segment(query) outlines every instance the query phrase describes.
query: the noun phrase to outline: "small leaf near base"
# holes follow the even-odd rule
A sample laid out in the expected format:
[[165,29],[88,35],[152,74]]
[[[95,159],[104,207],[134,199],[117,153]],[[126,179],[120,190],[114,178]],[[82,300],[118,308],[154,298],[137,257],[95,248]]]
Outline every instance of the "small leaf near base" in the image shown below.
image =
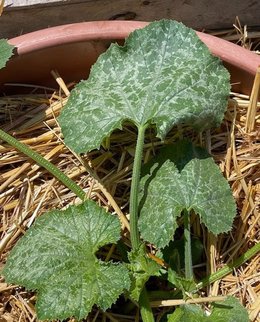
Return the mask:
[[145,284],[150,277],[151,276],[157,276],[161,267],[153,260],[148,257],[145,250],[145,245],[144,247],[143,243],[137,251],[131,251],[128,256],[130,263],[128,266],[130,273],[132,284],[130,290],[130,295],[134,300],[138,301],[141,292]]

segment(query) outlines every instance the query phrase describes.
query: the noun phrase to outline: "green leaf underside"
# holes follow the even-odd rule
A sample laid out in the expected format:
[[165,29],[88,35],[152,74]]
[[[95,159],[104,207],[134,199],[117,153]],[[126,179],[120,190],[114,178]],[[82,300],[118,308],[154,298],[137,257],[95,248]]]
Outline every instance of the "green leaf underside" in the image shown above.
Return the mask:
[[160,248],[166,246],[173,237],[177,224],[176,220],[183,210],[191,211],[192,209],[199,215],[201,220],[212,233],[216,234],[229,231],[236,213],[236,206],[229,185],[212,159],[203,149],[193,146],[191,142],[185,140],[166,147],[161,150],[160,154],[148,163],[145,167],[143,176],[141,180],[140,209],[139,228],[142,238]]
[[55,210],[50,212],[39,218],[36,222],[20,240],[11,252],[3,272],[8,282],[25,286],[27,289],[38,290],[37,304],[36,304],[38,319],[64,319],[73,316],[79,320],[87,316],[95,303],[104,310],[110,307],[124,290],[130,288],[130,280],[127,268],[121,264],[100,261],[95,255],[96,251],[101,247],[109,243],[115,243],[120,237],[120,223],[118,218],[105,212],[104,208],[98,207],[93,201],[88,201],[78,206],[72,206],[63,211]]
[[249,320],[248,314],[246,310],[235,297],[228,297],[225,301],[213,303],[213,309],[211,314],[208,317],[199,306],[189,304],[178,307],[172,315],[168,315],[168,322],[248,322]]
[[13,46],[9,44],[8,43],[6,39],[0,39],[0,69],[4,67],[9,59],[12,55],[12,53],[14,46]]
[[132,299],[138,301],[142,290],[145,284],[151,276],[157,276],[161,267],[154,261],[148,257],[145,250],[144,245],[141,245],[139,249],[135,251],[131,251],[128,256],[130,263],[128,267],[131,273],[132,284],[130,290],[130,295]]
[[114,129],[121,128],[124,121],[131,121],[138,127],[148,124],[156,124],[158,137],[164,138],[173,125],[183,123],[192,125],[196,129],[200,130],[216,126],[221,122],[226,106],[230,88],[229,81],[229,74],[218,58],[211,55],[208,49],[192,29],[186,27],[182,24],[171,20],[163,20],[158,22],[154,22],[142,29],[137,30],[130,34],[123,47],[113,43],[106,53],[102,54],[92,68],[88,80],[80,82],[71,93],[70,97],[59,118],[59,122],[67,145],[79,154],[99,147],[104,138],[108,136]]

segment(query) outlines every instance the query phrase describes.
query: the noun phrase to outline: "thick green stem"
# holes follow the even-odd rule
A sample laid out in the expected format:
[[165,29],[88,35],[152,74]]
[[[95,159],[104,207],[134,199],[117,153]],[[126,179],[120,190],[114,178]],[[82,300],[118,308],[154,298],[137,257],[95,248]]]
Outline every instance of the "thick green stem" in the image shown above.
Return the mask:
[[75,193],[81,200],[85,200],[86,199],[86,195],[84,191],[72,180],[62,172],[55,166],[50,162],[42,157],[41,155],[34,151],[26,145],[20,142],[10,135],[0,129],[0,139],[1,139],[5,141],[12,146],[32,159],[39,165],[46,169],[49,172],[60,181],[69,189]]
[[140,238],[138,230],[138,198],[140,178],[140,174],[142,162],[143,149],[144,143],[144,138],[146,126],[140,126],[138,129],[138,134],[136,147],[133,168],[132,179],[130,195],[130,226],[131,242],[133,250],[137,250],[140,244]]
[[143,322],[154,322],[153,312],[152,311],[149,301],[148,295],[146,290],[145,287],[144,287],[140,296],[139,305],[140,303],[140,311],[142,319]]
[[[130,195],[130,232],[132,248],[134,250],[138,250],[140,243],[140,237],[138,229],[138,209],[139,205],[138,200],[140,176],[142,161],[144,141],[146,126],[140,126],[138,129],[138,133],[135,154],[133,167],[131,188]],[[141,316],[142,316],[142,321],[147,322],[153,322],[154,320],[147,293],[145,286],[144,286],[139,300]]]
[[190,224],[190,215],[188,211],[186,210],[184,210],[184,245],[185,269],[185,275],[186,279],[193,279],[192,256],[191,249],[191,243]]
[[233,269],[238,267],[253,257],[259,252],[260,252],[260,243],[256,244],[245,253],[231,263],[227,265],[226,265],[215,273],[212,274],[202,279],[197,285],[197,289],[200,289],[224,277],[233,271]]

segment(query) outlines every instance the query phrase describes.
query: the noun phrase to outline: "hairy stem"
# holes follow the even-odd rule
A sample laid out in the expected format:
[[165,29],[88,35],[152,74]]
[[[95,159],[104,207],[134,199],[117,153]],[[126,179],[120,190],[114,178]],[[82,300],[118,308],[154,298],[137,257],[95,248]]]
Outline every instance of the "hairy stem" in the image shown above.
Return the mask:
[[[144,141],[146,126],[140,126],[138,129],[138,133],[135,154],[133,167],[131,188],[130,195],[130,233],[132,248],[133,250],[137,250],[139,247],[141,242],[139,233],[138,228],[138,205],[139,207],[138,199],[140,176],[142,161]],[[154,320],[152,311],[145,286],[144,287],[140,296],[139,302],[142,321],[147,322],[153,322]]]
[[85,200],[86,199],[86,195],[84,191],[72,180],[62,172],[55,166],[50,162],[44,158],[39,154],[30,148],[26,145],[20,142],[13,137],[2,130],[0,128],[0,139],[4,140],[5,141],[12,146],[32,159],[39,165],[46,169],[49,172],[60,181],[69,189],[75,193],[81,200]]
[[148,295],[145,287],[144,287],[140,296],[139,305],[140,303],[140,311],[142,319],[143,322],[154,322],[153,312],[152,311],[149,301]]
[[186,279],[193,279],[192,257],[191,248],[191,244],[190,225],[190,213],[185,209],[183,213],[184,213],[184,247],[185,267],[185,275]]
[[225,266],[216,272],[202,279],[197,285],[197,289],[200,289],[218,280],[219,280],[233,271],[233,269],[238,267],[253,257],[259,252],[260,252],[260,243],[257,243],[241,256],[235,260],[231,263]]
[[138,198],[140,178],[140,174],[142,162],[143,149],[144,143],[144,138],[146,126],[140,126],[138,129],[138,134],[136,147],[133,167],[132,178],[131,188],[130,195],[130,226],[131,242],[133,250],[137,250],[140,244],[140,238],[138,230]]

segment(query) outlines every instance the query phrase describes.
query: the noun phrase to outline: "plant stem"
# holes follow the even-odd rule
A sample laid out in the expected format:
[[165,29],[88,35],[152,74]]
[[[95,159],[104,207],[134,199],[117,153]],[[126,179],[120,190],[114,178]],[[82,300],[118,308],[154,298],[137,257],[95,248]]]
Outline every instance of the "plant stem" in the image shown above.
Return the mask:
[[[138,210],[139,205],[138,200],[140,176],[142,161],[144,141],[145,132],[147,125],[142,126],[138,127],[138,131],[136,147],[133,167],[131,188],[130,195],[130,233],[132,249],[137,251],[141,243],[138,228]],[[147,322],[153,322],[154,320],[152,311],[145,286],[144,287],[140,295],[139,302],[142,321]]]
[[0,128],[0,139],[4,140],[5,141],[12,146],[32,159],[38,164],[44,168],[60,181],[69,189],[75,193],[81,200],[85,200],[86,199],[86,195],[84,191],[72,180],[62,172],[55,166],[50,162],[44,158],[39,154],[30,148],[26,145],[20,142],[13,137],[2,130]]
[[144,138],[146,127],[145,125],[138,127],[138,132],[137,141],[134,160],[132,176],[132,179],[130,195],[130,226],[131,242],[133,250],[137,250],[140,244],[140,239],[138,229],[138,198],[140,178],[140,175],[142,160],[144,142]]
[[191,248],[191,244],[190,225],[190,213],[185,209],[183,213],[184,213],[184,242],[185,270],[185,275],[186,279],[193,279],[192,257]]
[[235,260],[231,263],[225,266],[216,272],[202,279],[197,285],[197,289],[200,289],[218,280],[219,280],[233,271],[233,269],[238,267],[253,257],[259,252],[260,252],[260,243],[257,243],[241,256]]
[[141,293],[139,301],[140,307],[140,311],[142,319],[143,322],[154,322],[154,319],[152,311],[149,300],[147,292],[145,287],[144,287]]

